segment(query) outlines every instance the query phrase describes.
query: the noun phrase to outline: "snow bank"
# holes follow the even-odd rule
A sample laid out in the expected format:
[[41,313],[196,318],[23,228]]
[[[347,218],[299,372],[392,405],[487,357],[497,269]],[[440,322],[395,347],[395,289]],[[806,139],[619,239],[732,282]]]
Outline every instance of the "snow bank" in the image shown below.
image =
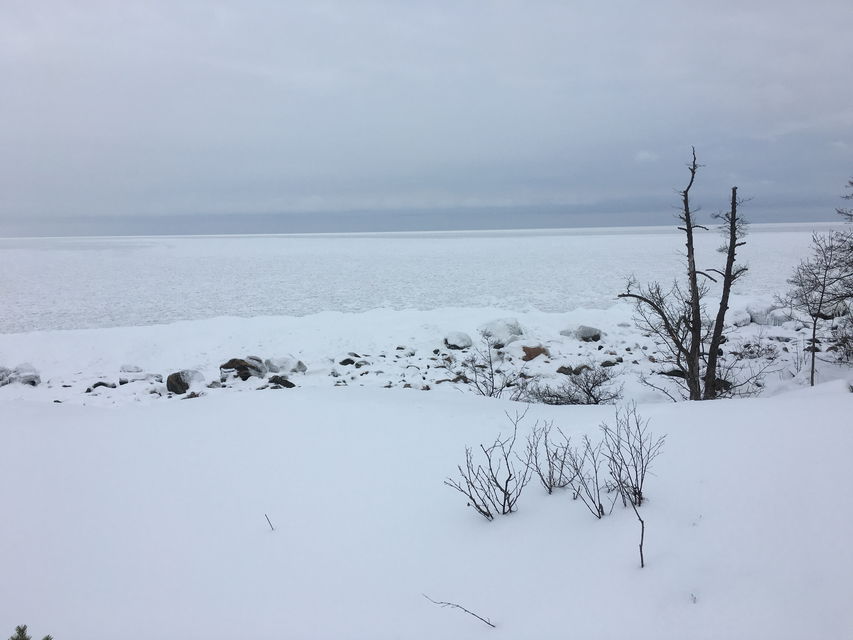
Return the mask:
[[[0,434],[0,487],[0,508],[7,516],[0,537],[6,579],[0,587],[0,629],[24,623],[60,638],[246,637],[251,638],[541,638],[550,637],[667,639],[700,638],[843,638],[853,626],[853,552],[853,500],[846,488],[853,435],[849,420],[853,397],[842,383],[770,399],[639,407],[655,432],[668,434],[666,447],[647,483],[646,569],[638,568],[636,519],[624,508],[598,522],[566,493],[549,496],[531,482],[515,514],[487,524],[442,482],[463,459],[465,446],[487,442],[508,425],[504,412],[521,408],[516,404],[460,395],[435,395],[412,390],[327,389],[228,395],[115,409],[9,402]],[[569,434],[595,433],[599,422],[612,419],[612,407],[532,407],[521,428],[528,430],[536,419],[551,419]],[[432,606],[422,595],[457,602],[497,623],[495,631],[462,612]]]

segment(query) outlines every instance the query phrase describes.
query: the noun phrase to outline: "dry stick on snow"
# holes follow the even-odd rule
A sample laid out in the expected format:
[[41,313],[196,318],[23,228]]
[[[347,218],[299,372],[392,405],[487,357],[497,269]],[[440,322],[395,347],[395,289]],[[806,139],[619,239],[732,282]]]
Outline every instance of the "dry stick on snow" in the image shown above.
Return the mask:
[[275,530],[267,514],[264,514],[267,521],[271,529],[271,531],[273,531]]
[[425,598],[434,604],[443,607],[441,608],[448,607],[458,609],[480,620],[492,628],[496,628],[496,625],[491,622],[488,618],[484,618],[460,605],[452,602],[440,601],[434,600],[425,594],[422,594]]
[[634,502],[629,500],[629,502],[635,514],[641,525],[641,532],[639,544],[639,552],[641,564],[641,568],[644,568],[644,543],[645,523],[643,519],[640,515],[638,509]]

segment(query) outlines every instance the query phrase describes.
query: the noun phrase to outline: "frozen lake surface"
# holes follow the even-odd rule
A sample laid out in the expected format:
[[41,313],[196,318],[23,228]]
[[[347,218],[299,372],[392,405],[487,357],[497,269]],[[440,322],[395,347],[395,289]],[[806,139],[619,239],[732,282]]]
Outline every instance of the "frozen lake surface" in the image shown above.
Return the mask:
[[[681,273],[683,238],[672,226],[598,229],[281,236],[220,236],[0,239],[0,333],[158,324],[222,316],[306,315],[324,311],[360,312],[378,308],[427,310],[448,307],[493,307],[554,312],[611,307],[632,272],[642,280],[669,281]],[[741,254],[751,269],[735,293],[753,298],[769,298],[783,288],[793,266],[806,254],[812,229],[826,230],[829,223],[753,225]],[[722,266],[722,257],[714,251],[721,241],[716,231],[699,235],[700,267]]]

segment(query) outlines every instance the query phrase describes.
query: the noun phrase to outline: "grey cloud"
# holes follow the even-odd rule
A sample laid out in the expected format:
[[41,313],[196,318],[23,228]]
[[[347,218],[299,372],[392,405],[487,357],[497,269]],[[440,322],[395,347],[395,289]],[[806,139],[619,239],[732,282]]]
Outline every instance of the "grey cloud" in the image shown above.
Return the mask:
[[114,216],[238,214],[318,211],[455,209],[467,207],[623,207],[633,199],[667,209],[692,143],[707,166],[700,182],[709,199],[723,200],[733,180],[767,210],[801,205],[804,216],[831,207],[853,168],[853,89],[846,80],[853,55],[853,10],[846,1],[798,2],[635,3],[493,2],[167,2],[125,3],[6,0],[0,7],[0,81],[5,89],[0,108],[0,221],[87,215]]

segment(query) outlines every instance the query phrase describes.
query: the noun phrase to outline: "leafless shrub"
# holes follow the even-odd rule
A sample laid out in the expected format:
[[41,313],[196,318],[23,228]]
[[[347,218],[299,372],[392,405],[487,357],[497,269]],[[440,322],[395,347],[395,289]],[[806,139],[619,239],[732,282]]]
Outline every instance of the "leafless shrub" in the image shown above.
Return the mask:
[[496,515],[506,515],[515,511],[517,502],[524,488],[530,480],[532,464],[529,458],[529,450],[522,459],[514,451],[518,433],[518,427],[527,412],[508,417],[513,426],[512,435],[504,438],[499,434],[491,445],[479,445],[481,460],[475,461],[474,452],[470,447],[466,447],[466,459],[465,466],[457,466],[459,478],[446,478],[445,484],[466,496],[468,503],[478,513],[488,520],[493,520]]
[[567,458],[568,466],[571,477],[569,484],[572,490],[573,499],[580,499],[590,512],[598,519],[602,519],[606,512],[604,508],[602,494],[607,492],[605,469],[606,458],[603,449],[603,440],[594,444],[585,434],[582,439],[582,445],[576,448],[569,446],[567,450]]
[[648,420],[643,420],[636,410],[636,405],[633,403],[621,410],[617,409],[614,429],[605,423],[601,425],[605,455],[608,465],[611,485],[622,499],[624,505],[631,507],[641,527],[640,538],[638,545],[641,567],[645,567],[644,556],[645,522],[638,511],[645,498],[643,491],[645,479],[650,465],[661,452],[665,441],[665,436],[655,438],[648,428]]
[[461,361],[448,356],[442,367],[454,376],[454,380],[467,384],[479,395],[496,398],[507,397],[512,400],[520,400],[525,396],[529,380],[522,369],[516,369],[507,361],[498,341],[487,332],[481,332],[481,342]]
[[578,373],[567,377],[559,384],[553,386],[536,382],[531,383],[527,389],[527,400],[531,402],[538,402],[551,405],[587,405],[610,404],[621,398],[623,385],[615,383],[614,374],[611,368],[592,364]]
[[532,473],[537,476],[549,495],[556,489],[563,488],[569,485],[572,479],[568,463],[568,455],[572,440],[557,429],[557,437],[553,436],[553,421],[547,421],[541,424],[537,421],[527,439],[526,458],[532,468]]
[[613,487],[620,492],[624,504],[630,501],[635,506],[641,506],[644,500],[643,487],[650,465],[661,452],[665,441],[665,436],[655,438],[648,428],[648,420],[643,420],[636,410],[636,404],[632,403],[626,407],[616,411],[615,426],[611,428],[606,422],[601,425],[604,448],[604,453]]

